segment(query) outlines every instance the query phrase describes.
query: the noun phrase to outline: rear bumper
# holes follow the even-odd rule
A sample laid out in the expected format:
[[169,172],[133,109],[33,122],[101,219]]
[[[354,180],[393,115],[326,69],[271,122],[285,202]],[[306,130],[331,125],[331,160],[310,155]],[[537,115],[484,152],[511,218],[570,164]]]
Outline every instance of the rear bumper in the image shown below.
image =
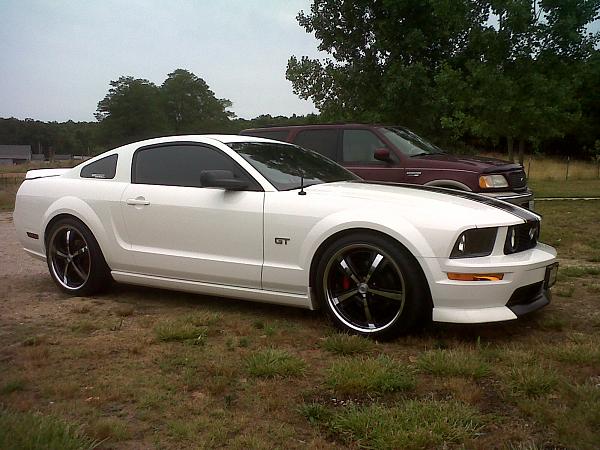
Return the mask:
[[483,193],[482,195],[505,201],[512,204],[529,209],[529,210],[533,210],[534,206],[534,196],[532,191],[528,190],[522,193],[510,192]]
[[[546,268],[556,262],[556,253],[553,248],[539,243],[535,248],[514,254],[465,259],[424,258],[423,262],[427,266],[429,282],[433,304],[433,320],[440,322],[465,323],[481,323],[511,320],[547,305],[550,301],[550,293],[543,285],[546,273]],[[465,273],[501,273],[505,276],[499,281],[457,281],[448,279],[448,272]]]

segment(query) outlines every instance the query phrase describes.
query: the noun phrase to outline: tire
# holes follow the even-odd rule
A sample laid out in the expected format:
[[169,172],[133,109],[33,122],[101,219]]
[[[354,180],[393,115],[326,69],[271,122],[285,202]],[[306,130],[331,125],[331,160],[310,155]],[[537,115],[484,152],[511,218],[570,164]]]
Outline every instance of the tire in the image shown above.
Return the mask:
[[335,326],[343,331],[383,340],[390,339],[414,330],[431,314],[431,299],[427,282],[418,263],[408,251],[394,240],[383,236],[366,232],[356,232],[342,237],[337,240],[324,251],[317,266],[314,283],[316,296],[321,306]]
[[74,218],[68,217],[59,220],[52,225],[46,235],[46,258],[50,274],[55,282],[64,292],[76,296],[87,296],[99,293],[109,287],[111,279],[110,271],[99,246],[91,231],[81,222]]

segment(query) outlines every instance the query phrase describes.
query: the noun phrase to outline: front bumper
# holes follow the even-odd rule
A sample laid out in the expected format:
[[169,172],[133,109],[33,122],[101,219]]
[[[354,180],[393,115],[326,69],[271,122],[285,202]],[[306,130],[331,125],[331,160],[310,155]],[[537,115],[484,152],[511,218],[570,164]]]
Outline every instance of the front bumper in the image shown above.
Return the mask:
[[534,205],[534,196],[532,191],[528,190],[522,193],[510,192],[480,193],[483,195],[507,202],[533,211]]
[[[550,300],[549,290],[544,287],[546,268],[556,262],[556,252],[552,247],[539,243],[535,248],[510,255],[498,255],[485,257],[460,259],[434,258],[423,258],[433,302],[433,320],[440,322],[465,323],[480,323],[512,320],[522,315],[547,305]],[[504,278],[499,281],[458,281],[448,279],[448,272],[459,273],[504,273]],[[531,287],[537,285],[537,290]]]
[[549,304],[551,300],[551,290],[544,287],[544,282],[539,282],[534,284],[518,288],[513,294],[507,304],[507,307],[518,317],[522,316],[539,309]]

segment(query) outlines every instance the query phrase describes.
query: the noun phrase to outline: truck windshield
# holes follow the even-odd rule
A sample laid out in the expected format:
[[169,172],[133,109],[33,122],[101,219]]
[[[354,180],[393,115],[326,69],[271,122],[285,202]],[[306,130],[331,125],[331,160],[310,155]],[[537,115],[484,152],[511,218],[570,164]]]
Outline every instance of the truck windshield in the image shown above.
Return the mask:
[[378,130],[401,151],[405,155],[411,157],[423,155],[440,154],[445,152],[433,144],[428,142],[419,136],[407,129],[396,127],[382,127]]
[[267,143],[263,142],[238,142],[226,144],[246,160],[278,190],[287,190],[298,189],[301,184],[301,173],[304,178],[304,186],[331,182],[355,180],[360,179],[333,161],[315,152],[290,144]]

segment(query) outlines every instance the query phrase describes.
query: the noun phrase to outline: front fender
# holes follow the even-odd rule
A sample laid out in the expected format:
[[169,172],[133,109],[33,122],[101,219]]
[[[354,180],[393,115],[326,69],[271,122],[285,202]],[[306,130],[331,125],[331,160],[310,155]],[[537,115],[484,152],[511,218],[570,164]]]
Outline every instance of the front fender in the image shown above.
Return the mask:
[[416,229],[414,225],[399,217],[395,219],[392,223],[379,220],[361,218],[360,220],[354,217],[348,211],[345,211],[325,217],[320,221],[310,230],[304,243],[301,249],[300,258],[303,263],[302,267],[309,267],[318,248],[327,240],[332,236],[340,232],[352,229],[366,229],[376,231],[387,235],[401,243],[410,253],[416,257],[429,256],[433,255],[433,251],[423,235]]
[[438,179],[425,183],[425,186],[440,187],[450,188],[455,189],[471,192],[472,190],[470,187],[463,183],[455,180],[447,179]]

